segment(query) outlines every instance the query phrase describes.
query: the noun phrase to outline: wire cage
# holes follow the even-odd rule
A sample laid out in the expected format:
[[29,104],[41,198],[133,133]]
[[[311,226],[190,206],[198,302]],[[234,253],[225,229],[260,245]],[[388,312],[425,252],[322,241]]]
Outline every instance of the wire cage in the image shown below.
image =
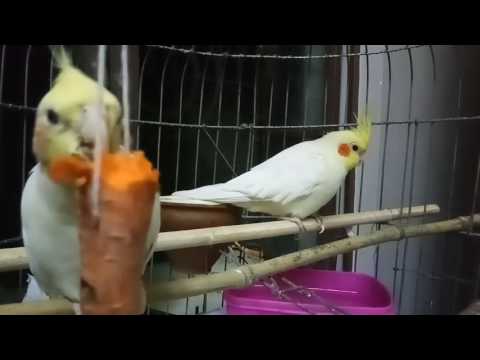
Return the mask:
[[[477,210],[480,167],[480,149],[475,137],[479,129],[480,110],[476,97],[480,74],[477,66],[480,48],[473,46],[415,45],[325,45],[201,46],[150,45],[129,47],[131,130],[135,147],[144,150],[148,158],[161,170],[162,194],[227,181],[295,143],[320,137],[328,131],[349,127],[358,111],[367,108],[374,111],[374,135],[365,161],[349,175],[334,199],[321,210],[324,215],[438,204],[441,210],[433,219],[444,219],[474,214]],[[417,238],[404,238],[399,241],[366,248],[315,264],[317,268],[361,272],[375,276],[391,291],[400,314],[435,314],[458,313],[478,298],[480,276],[478,234],[471,230]],[[7,208],[0,227],[0,248],[22,247],[20,216],[20,196],[29,171],[35,163],[31,148],[35,107],[51,85],[55,72],[47,47],[2,45],[0,56],[0,202]],[[260,249],[263,260],[345,237],[345,231],[328,230],[323,234],[306,234],[246,242],[247,249]],[[153,306],[154,310],[178,314],[206,313],[221,306],[221,292]],[[25,291],[26,271],[0,273],[0,303],[19,302]],[[95,78],[96,46],[71,46],[75,64]],[[121,98],[121,75],[119,69],[119,46],[109,46],[107,86]],[[164,253],[157,253],[151,271],[152,279],[170,279],[194,275],[175,273]],[[355,226],[354,233],[359,234],[390,226],[385,224]],[[266,221],[265,215],[244,212],[242,218],[247,223]],[[212,271],[224,271],[232,265],[231,257],[223,256]],[[407,215],[401,224],[430,222],[432,217],[416,219]],[[241,263],[246,257],[243,252],[237,257]]]

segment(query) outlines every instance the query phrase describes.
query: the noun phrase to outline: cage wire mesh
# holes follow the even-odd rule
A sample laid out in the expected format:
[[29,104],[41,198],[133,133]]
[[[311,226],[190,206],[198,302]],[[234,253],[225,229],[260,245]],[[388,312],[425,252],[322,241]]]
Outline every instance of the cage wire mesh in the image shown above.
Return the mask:
[[[438,204],[442,211],[432,219],[445,219],[477,212],[480,169],[479,145],[475,138],[479,128],[480,111],[476,95],[480,78],[477,66],[480,48],[474,46],[392,45],[193,46],[151,45],[129,47],[131,128],[134,147],[142,149],[162,173],[162,194],[229,180],[286,148],[301,141],[318,138],[327,131],[348,127],[358,110],[367,108],[374,111],[374,136],[365,161],[348,177],[335,198],[322,209],[322,215],[349,212]],[[412,238],[365,249],[314,265],[319,268],[364,272],[375,276],[392,292],[399,314],[427,313],[436,314],[457,313],[478,297],[480,252],[477,233],[468,231],[416,239]],[[35,162],[31,149],[35,107],[51,85],[55,72],[47,46],[3,46],[0,55],[0,197],[5,210],[0,229],[0,248],[22,246],[20,215],[20,197],[24,182]],[[305,234],[245,243],[247,247],[260,249],[266,259],[344,237],[344,231],[328,231],[321,235]],[[155,305],[152,309],[171,313],[205,313],[221,306],[221,292]],[[25,271],[0,274],[0,303],[20,302],[25,290]],[[121,98],[120,50],[118,46],[109,46],[108,87]],[[95,78],[96,46],[71,47],[75,64]],[[175,272],[163,254],[156,254],[149,281],[194,276]],[[223,256],[211,271],[223,271],[236,264]],[[386,224],[355,226],[356,234],[383,228]],[[264,221],[267,216],[244,212],[244,222]],[[433,220],[408,218],[401,223],[419,223]],[[245,260],[245,253],[238,256],[240,262]]]

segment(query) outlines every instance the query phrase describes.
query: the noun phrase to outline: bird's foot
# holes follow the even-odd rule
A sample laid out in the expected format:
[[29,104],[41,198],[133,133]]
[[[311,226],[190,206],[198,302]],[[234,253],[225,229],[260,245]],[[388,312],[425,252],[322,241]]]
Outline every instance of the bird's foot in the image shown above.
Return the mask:
[[295,223],[298,227],[301,233],[307,232],[307,230],[304,225],[302,220],[300,218],[296,217],[279,217],[279,219],[289,221]]
[[318,215],[314,216],[313,217],[313,218],[321,227],[320,231],[317,233],[320,235],[324,233],[325,231],[325,227],[323,223],[323,217]]
[[353,231],[353,226],[351,226],[346,228],[345,229],[345,230],[347,237],[351,237],[355,236],[355,233]]

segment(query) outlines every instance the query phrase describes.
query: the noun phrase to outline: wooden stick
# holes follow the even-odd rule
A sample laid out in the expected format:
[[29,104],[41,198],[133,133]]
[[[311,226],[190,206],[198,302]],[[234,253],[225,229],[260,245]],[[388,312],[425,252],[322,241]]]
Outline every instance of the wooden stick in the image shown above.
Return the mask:
[[[283,220],[250,224],[238,225],[159,233],[154,251],[164,251],[202,246],[262,239],[286,235],[296,234],[300,232],[299,227],[292,222]],[[324,229],[332,229],[348,227],[353,225],[393,221],[409,215],[409,208],[403,208],[403,217],[400,209],[391,209],[327,216],[323,218]],[[0,272],[19,270],[28,268],[28,259],[23,247],[7,249],[0,249]],[[417,217],[439,213],[440,209],[438,205],[433,204],[425,206],[416,206],[411,208],[410,217]],[[307,219],[303,223],[307,231],[317,231],[321,230],[321,225],[312,219]]]
[[[222,273],[198,276],[193,278],[155,284],[148,289],[150,302],[155,302],[198,295],[223,289],[244,287],[263,277],[314,263],[324,259],[363,248],[408,237],[424,236],[467,229],[471,227],[470,217],[460,217],[455,219],[419,225],[412,225],[403,227],[391,226],[386,229],[366,235],[355,236],[282,256],[256,264],[241,266],[233,270]],[[73,308],[67,306],[66,302],[48,300],[34,303],[0,305],[0,314],[40,314],[73,313]],[[480,214],[476,214],[473,219],[473,225],[480,225]]]
[[[391,226],[384,230],[365,235],[351,237],[281,256],[252,265],[243,265],[233,270],[221,273],[197,276],[193,278],[155,284],[150,287],[148,291],[151,301],[156,301],[183,298],[189,296],[193,296],[229,288],[240,288],[248,286],[257,280],[264,277],[314,263],[342,254],[363,248],[391,241],[399,240],[406,237],[423,236],[466,229],[470,227],[470,217],[461,217],[456,219],[419,225],[412,225],[403,227]],[[480,214],[476,214],[473,220],[477,226],[480,222]]]
[[28,267],[28,259],[24,247],[16,247],[18,248],[0,249],[0,272],[14,271],[18,270],[27,269]]
[[0,315],[75,315],[72,305],[69,301],[62,299],[52,299],[50,300],[45,300],[32,302],[18,303],[4,305],[0,305]]
[[[277,221],[209,228],[159,233],[155,247],[155,251],[164,251],[202,246],[210,246],[220,244],[262,239],[287,235],[298,234],[300,231],[299,227],[291,221],[285,220]],[[404,217],[408,216],[409,208],[404,208],[402,214],[401,209],[391,209],[327,216],[323,217],[323,224],[326,229],[332,229],[348,227],[359,224],[363,224],[392,221]],[[410,217],[416,217],[437,213],[441,210],[438,205],[433,204],[425,206],[416,206],[411,208]],[[313,219],[308,219],[302,222],[305,228],[308,232],[315,232],[321,230],[321,225]]]

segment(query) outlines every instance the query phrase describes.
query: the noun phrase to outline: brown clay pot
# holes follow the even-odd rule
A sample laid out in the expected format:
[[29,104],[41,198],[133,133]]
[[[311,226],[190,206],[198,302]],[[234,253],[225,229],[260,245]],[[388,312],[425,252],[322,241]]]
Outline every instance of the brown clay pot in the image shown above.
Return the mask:
[[[161,206],[161,232],[187,230],[214,227],[234,225],[240,224],[241,218],[241,209],[227,205],[204,205],[181,202],[162,201]],[[229,244],[221,244],[219,245],[198,247],[167,251],[166,254],[175,270],[187,273],[198,274],[210,273],[212,267],[221,255],[220,251],[227,249]]]

